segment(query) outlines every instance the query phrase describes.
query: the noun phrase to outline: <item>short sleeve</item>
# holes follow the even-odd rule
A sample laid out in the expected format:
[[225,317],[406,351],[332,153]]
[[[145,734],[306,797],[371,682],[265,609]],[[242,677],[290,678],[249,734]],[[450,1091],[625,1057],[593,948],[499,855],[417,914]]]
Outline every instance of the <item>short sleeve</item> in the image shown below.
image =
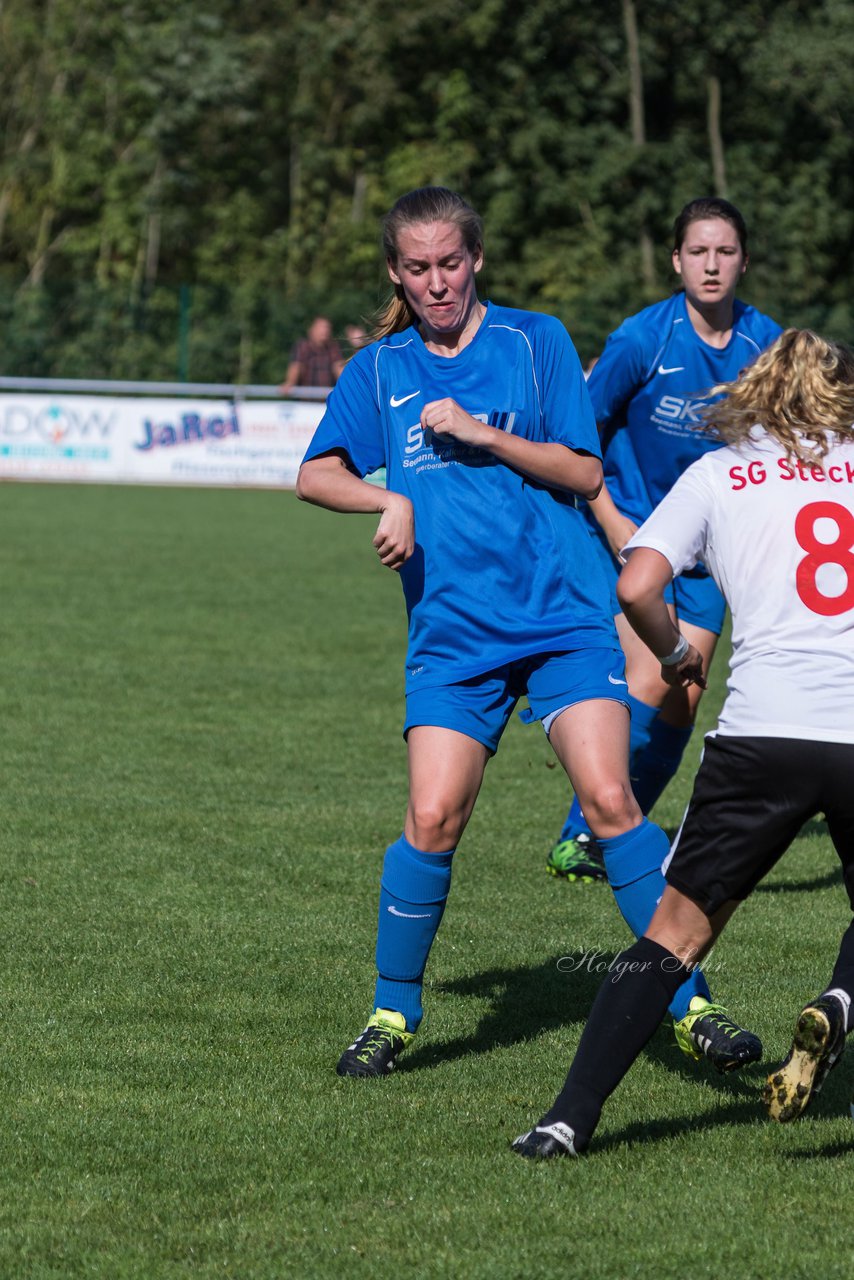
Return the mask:
[[771,345],[784,331],[782,327],[774,320],[766,316],[762,316],[763,326],[763,332],[761,341],[764,349]]
[[621,426],[626,405],[644,381],[653,352],[647,351],[638,326],[631,317],[608,337],[601,356],[589,374],[587,384],[597,424],[601,427]]
[[687,469],[649,517],[630,539],[623,551],[626,556],[639,547],[646,547],[657,551],[667,559],[675,576],[708,558],[712,519],[714,511],[714,496],[705,457]]
[[569,335],[560,321],[546,317],[550,323],[544,323],[538,335],[535,364],[535,369],[539,383],[545,435],[547,439],[563,444],[576,451],[581,450],[601,459],[601,451],[596,424],[581,365]]
[[322,454],[339,449],[347,453],[358,475],[366,476],[386,464],[385,444],[376,392],[375,356],[377,348],[373,347],[360,352],[347,364],[326,402],[326,411],[314,434],[303,461],[307,461]]

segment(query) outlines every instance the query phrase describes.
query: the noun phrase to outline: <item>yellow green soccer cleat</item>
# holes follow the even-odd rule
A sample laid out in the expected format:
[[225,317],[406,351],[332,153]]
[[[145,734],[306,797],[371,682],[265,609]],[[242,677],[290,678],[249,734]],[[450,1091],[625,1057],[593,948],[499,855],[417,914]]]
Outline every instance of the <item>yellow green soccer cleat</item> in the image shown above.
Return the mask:
[[706,1057],[719,1072],[734,1071],[762,1056],[762,1044],[757,1036],[741,1027],[730,1019],[723,1006],[711,1002],[700,996],[693,996],[689,1006],[689,1012],[679,1021],[674,1023],[674,1033],[678,1045],[686,1055],[696,1060]]
[[547,871],[554,876],[566,879],[571,882],[590,883],[606,880],[604,861],[598,845],[593,837],[581,832],[578,836],[558,841],[550,851],[546,865]]
[[387,1075],[394,1069],[396,1058],[414,1040],[414,1033],[407,1032],[404,1016],[398,1012],[378,1008],[364,1030],[341,1056],[336,1069],[338,1075],[346,1077],[381,1077]]
[[769,1075],[762,1093],[763,1101],[771,1119],[785,1124],[800,1116],[820,1090],[828,1073],[840,1058],[845,1044],[844,1015],[841,1003],[834,996],[823,996],[807,1005],[799,1015],[792,1046],[784,1062]]

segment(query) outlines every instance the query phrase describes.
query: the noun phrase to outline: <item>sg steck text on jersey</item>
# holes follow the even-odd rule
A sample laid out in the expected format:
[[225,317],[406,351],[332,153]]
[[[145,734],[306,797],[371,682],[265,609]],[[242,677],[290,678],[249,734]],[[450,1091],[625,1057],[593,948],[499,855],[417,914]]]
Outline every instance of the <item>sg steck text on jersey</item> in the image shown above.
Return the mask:
[[[779,477],[785,481],[800,480],[798,481],[840,484],[854,484],[854,463],[847,461],[843,464],[833,464],[825,470],[818,466],[784,458],[777,458],[776,465]],[[729,474],[734,492],[746,488],[748,484],[761,485],[768,479],[768,472],[764,463],[757,461],[752,461],[746,466],[737,465],[730,468]]]

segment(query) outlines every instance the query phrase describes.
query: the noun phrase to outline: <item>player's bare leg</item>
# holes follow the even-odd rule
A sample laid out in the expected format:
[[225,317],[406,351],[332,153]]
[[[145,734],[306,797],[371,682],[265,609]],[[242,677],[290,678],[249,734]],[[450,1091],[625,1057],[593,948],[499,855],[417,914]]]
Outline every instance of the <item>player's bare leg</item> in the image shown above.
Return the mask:
[[625,705],[615,700],[592,699],[567,708],[552,724],[549,739],[578,796],[590,827],[597,839],[617,836],[641,824],[643,817],[631,791],[628,774],[629,714]]
[[428,852],[439,852],[456,846],[470,817],[480,789],[490,753],[481,743],[459,732],[435,726],[415,726],[408,733],[409,798],[404,833],[415,846]]
[[489,756],[486,746],[462,733],[433,725],[412,727],[407,736],[410,792],[403,835],[386,850],[381,887],[376,957],[378,974],[375,995],[375,1012],[364,1031],[343,1054],[336,1069],[341,1076],[385,1076],[392,1070],[401,1051],[410,1044],[422,1018],[421,991],[427,958],[442,917],[449,890],[453,854],[474,807]]
[[[617,615],[615,622],[626,661],[626,676],[632,714],[629,743],[630,776],[632,789],[643,813],[649,813],[678,768],[692,731],[702,690],[699,685],[673,689],[662,681],[658,661],[630,627],[623,615]],[[600,852],[588,829],[590,825],[580,797],[577,792],[560,835],[551,850],[546,865],[551,874],[565,879],[587,881],[605,878]],[[680,629],[703,656],[704,670],[708,671],[718,639],[716,633],[684,622]],[[672,617],[675,611],[668,605]]]

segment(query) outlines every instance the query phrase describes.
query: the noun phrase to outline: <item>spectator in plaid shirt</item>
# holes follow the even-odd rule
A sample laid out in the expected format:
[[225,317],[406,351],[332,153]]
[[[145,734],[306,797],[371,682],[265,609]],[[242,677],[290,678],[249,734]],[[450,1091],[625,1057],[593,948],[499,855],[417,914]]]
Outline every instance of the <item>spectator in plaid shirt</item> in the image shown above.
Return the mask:
[[331,322],[326,316],[316,316],[309,327],[307,336],[296,343],[292,350],[286,377],[280,388],[283,395],[290,395],[295,387],[333,387],[344,365],[340,345],[333,339]]

